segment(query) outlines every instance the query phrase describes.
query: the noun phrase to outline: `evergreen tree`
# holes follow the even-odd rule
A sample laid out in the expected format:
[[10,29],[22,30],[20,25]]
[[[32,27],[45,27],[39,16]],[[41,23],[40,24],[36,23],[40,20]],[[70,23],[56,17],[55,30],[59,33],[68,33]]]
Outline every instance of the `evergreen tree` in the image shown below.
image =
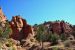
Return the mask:
[[40,43],[42,47],[41,49],[43,49],[43,42],[45,39],[45,34],[44,30],[45,32],[45,27],[42,25],[40,25],[37,31],[36,39],[40,42],[42,43]]

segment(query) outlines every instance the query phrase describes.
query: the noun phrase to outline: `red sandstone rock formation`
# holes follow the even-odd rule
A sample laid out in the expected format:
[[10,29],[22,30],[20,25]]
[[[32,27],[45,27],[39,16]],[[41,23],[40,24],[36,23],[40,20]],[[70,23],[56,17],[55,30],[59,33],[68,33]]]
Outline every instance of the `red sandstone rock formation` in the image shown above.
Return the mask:
[[2,11],[1,7],[0,10],[0,23],[2,26],[3,27],[4,27],[6,22],[6,18]]
[[72,27],[69,26],[71,25],[63,21],[61,21],[60,24],[61,24],[62,32],[65,33],[72,33],[73,31]]
[[54,33],[72,33],[73,30],[72,29],[70,26],[71,25],[63,21],[59,21],[57,22],[53,22],[52,27]]
[[52,24],[52,29],[54,33],[61,33],[62,29],[61,31],[61,27],[60,22],[55,22],[53,23]]
[[[64,33],[72,33],[73,31],[72,27],[69,26],[71,25],[63,21],[55,21],[53,22],[45,22],[44,25],[47,29],[48,27],[48,31],[53,31],[51,32],[59,34]],[[34,27],[34,29],[35,29],[35,28]]]
[[32,35],[32,27],[31,26],[27,24],[26,20],[23,19],[19,16],[14,16],[11,21],[10,24],[12,29],[12,33],[13,32],[11,36],[12,38],[17,40],[26,39],[29,34],[31,33]]
[[6,19],[5,15],[3,13],[1,7],[0,10],[0,21],[5,21]]

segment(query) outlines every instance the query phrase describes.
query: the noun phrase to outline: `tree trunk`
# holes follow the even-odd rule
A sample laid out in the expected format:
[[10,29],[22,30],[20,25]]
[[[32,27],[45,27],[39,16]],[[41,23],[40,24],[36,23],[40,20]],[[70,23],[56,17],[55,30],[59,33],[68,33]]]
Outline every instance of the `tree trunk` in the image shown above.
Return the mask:
[[41,40],[41,49],[39,50],[44,50],[43,46],[43,42]]

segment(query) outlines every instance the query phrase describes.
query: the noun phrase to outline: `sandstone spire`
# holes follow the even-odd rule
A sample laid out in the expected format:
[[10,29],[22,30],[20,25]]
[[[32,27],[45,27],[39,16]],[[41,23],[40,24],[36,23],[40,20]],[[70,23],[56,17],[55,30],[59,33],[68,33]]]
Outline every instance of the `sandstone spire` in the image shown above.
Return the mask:
[[3,13],[1,7],[0,9],[0,15],[4,16],[3,15]]
[[4,14],[3,13],[2,9],[0,7],[0,21],[2,22],[6,20],[6,18]]

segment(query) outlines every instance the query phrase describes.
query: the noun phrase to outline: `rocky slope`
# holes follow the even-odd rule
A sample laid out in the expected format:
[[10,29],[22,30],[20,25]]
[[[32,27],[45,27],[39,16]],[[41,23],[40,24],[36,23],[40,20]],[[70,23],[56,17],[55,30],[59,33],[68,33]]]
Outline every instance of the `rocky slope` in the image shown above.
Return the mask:
[[[32,26],[28,25],[27,22],[25,19],[21,18],[20,16],[13,16],[12,19],[9,23],[12,30],[12,35],[10,37],[11,37],[16,40],[26,39],[30,33],[31,34],[34,35],[34,33],[35,31],[38,27],[35,26],[32,27]],[[54,22],[52,22],[50,21],[50,22],[46,22],[42,24],[41,25],[44,25],[44,27],[46,27],[47,32],[53,32],[53,33],[61,34],[61,33],[66,33],[66,34],[72,33],[74,31],[74,27],[71,27],[71,25],[68,23],[63,21],[54,21]],[[7,19],[6,18],[3,13],[1,8],[0,8],[0,18],[1,19],[0,22],[3,22],[0,24],[5,25],[3,23],[6,22]],[[34,28],[34,31],[33,31]],[[40,25],[40,24],[39,24]]]
[[[42,24],[36,25],[39,26],[40,25],[44,25],[42,26],[46,27],[47,32],[50,32],[60,34],[64,33],[68,34],[72,33],[74,29],[73,28],[69,23],[62,21],[53,21],[55,22],[50,21],[48,22],[46,22]],[[35,32],[38,28],[39,27],[36,27],[36,26],[35,24],[33,27]]]
[[[60,34],[64,34],[68,35],[74,39],[75,37],[71,36],[72,35],[74,35],[75,36],[75,26],[71,26],[69,23],[62,21],[57,21],[51,22],[51,21],[43,23],[43,24],[36,25],[32,26],[26,23],[28,22],[24,19],[20,17],[22,16],[13,16],[11,21],[9,21],[7,20],[5,15],[3,13],[1,7],[0,10],[0,41],[1,39],[0,44],[2,40],[3,41],[5,41],[1,43],[5,45],[0,45],[1,47],[7,49],[8,50],[8,48],[12,48],[13,47],[17,50],[41,50],[42,46],[40,43],[42,43],[37,40],[36,40],[35,36],[36,37],[38,31],[36,30],[38,30],[40,25],[41,25],[45,26],[43,28],[45,27],[44,33],[49,33],[47,34],[45,35],[50,35],[48,34],[50,33],[60,35]],[[49,49],[52,43],[51,41],[46,41],[44,42],[43,43],[44,50],[45,48],[47,50],[49,46]],[[4,35],[7,35],[7,33],[9,38],[8,39],[4,38],[7,37]],[[59,41],[58,44],[62,43],[63,45],[64,43]],[[11,29],[11,32],[9,32],[10,30]],[[44,37],[46,38],[48,36]],[[9,27],[10,29],[8,29]],[[54,38],[53,36],[52,38]],[[4,37],[1,37],[2,36]],[[50,37],[49,38],[50,40]]]
[[[17,43],[19,41],[20,42],[20,48],[22,44],[22,46],[25,46],[27,47],[30,46],[31,47],[33,45],[33,41],[36,40],[34,39],[34,35],[33,34],[34,32],[33,32],[33,29],[32,26],[29,25],[29,24],[27,24],[26,20],[20,17],[20,16],[13,16],[11,21],[9,21],[6,18],[6,16],[3,13],[1,8],[0,8],[0,37],[1,39],[0,40],[6,42],[6,41],[8,42],[7,39],[12,38],[10,40],[13,39],[11,42],[11,44],[12,42],[17,41],[17,42],[14,42]],[[2,44],[4,44],[7,50],[7,48],[10,48],[10,47],[6,46],[6,43],[2,43],[0,42],[0,46],[4,46]],[[15,47],[19,47],[16,44],[14,44]],[[6,39],[6,37],[10,37]],[[2,40],[2,39],[6,39],[6,40]],[[10,32],[10,29],[11,29],[11,32]],[[31,39],[32,39],[32,42],[31,42]],[[17,49],[17,50],[20,50],[20,49]],[[22,47],[21,50],[23,49]],[[9,42],[8,45],[9,45]],[[28,45],[28,46],[27,45]],[[24,48],[25,49],[25,48]]]

